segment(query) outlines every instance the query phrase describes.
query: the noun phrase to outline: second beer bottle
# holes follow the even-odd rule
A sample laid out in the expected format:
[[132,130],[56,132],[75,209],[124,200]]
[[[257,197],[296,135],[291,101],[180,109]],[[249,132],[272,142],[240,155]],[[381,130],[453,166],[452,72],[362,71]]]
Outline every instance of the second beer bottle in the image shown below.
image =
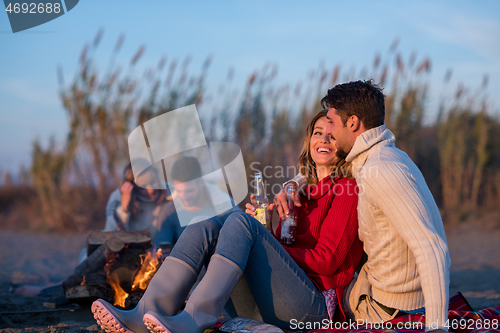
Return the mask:
[[293,200],[294,194],[295,196],[296,188],[293,183],[288,185],[287,193],[288,207],[289,213],[285,217],[285,219],[281,221],[281,233],[280,242],[285,245],[291,245],[295,242],[296,238],[297,220],[297,215],[294,204]]

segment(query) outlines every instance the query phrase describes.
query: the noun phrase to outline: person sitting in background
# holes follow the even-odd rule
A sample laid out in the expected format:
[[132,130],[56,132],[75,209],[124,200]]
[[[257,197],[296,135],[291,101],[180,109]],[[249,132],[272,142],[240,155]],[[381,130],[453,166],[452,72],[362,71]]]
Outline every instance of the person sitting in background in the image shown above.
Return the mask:
[[241,210],[239,207],[233,204],[233,208],[221,214],[216,213],[221,210],[218,204],[220,202],[226,203],[232,200],[228,194],[219,189],[217,185],[204,181],[202,177],[202,172],[200,164],[197,158],[188,156],[184,156],[175,161],[172,167],[171,180],[174,191],[172,193],[172,201],[165,206],[165,219],[161,225],[161,229],[155,239],[155,243],[161,246],[175,245],[175,244],[188,222],[201,216],[214,217],[223,223],[230,214]]
[[[134,230],[141,230],[149,228],[152,240],[162,227],[162,222],[167,218],[167,213],[166,206],[171,198],[166,190],[160,190],[160,181],[155,167],[151,166],[134,179],[131,162],[125,168],[123,174],[123,184],[111,194],[106,207],[106,220],[104,229],[101,231]],[[34,297],[39,295],[42,290],[65,283],[65,280],[46,286],[33,286],[27,285],[17,288],[14,292],[29,297]],[[82,267],[86,267],[87,249],[85,246],[80,252],[78,263],[75,273]],[[171,225],[169,226],[163,226],[163,233],[177,233],[180,226]]]
[[[122,185],[111,193],[106,208],[106,218],[104,232],[111,231],[125,230],[127,231],[149,229],[151,233],[151,238],[154,239],[159,230],[162,228],[162,222],[166,219],[167,213],[166,206],[171,198],[166,190],[161,190],[160,181],[155,167],[151,166],[134,179],[131,162],[125,168],[123,174],[123,181]],[[79,263],[81,263],[87,258],[86,248],[80,254]],[[170,233],[176,233],[176,226],[172,226]],[[167,232],[166,226],[164,232]]]

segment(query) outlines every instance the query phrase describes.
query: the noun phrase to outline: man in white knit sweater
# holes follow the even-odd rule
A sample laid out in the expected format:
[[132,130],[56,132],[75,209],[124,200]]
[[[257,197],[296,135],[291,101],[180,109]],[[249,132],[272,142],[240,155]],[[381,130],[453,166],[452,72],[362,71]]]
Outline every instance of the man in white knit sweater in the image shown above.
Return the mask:
[[[384,97],[380,88],[369,81],[358,81],[334,86],[321,101],[324,108],[328,110],[331,132],[337,143],[337,154],[352,163],[354,175],[359,187],[358,217],[359,221],[359,235],[368,258],[359,275],[346,289],[343,306],[357,321],[372,322],[388,321],[399,315],[425,307],[426,331],[447,330],[450,258],[446,238],[440,213],[431,193],[419,169],[404,152],[395,147],[395,137],[384,125],[385,112]],[[287,206],[281,206],[278,212],[282,215]],[[279,195],[278,201],[287,200]],[[296,179],[300,186],[302,179]]]

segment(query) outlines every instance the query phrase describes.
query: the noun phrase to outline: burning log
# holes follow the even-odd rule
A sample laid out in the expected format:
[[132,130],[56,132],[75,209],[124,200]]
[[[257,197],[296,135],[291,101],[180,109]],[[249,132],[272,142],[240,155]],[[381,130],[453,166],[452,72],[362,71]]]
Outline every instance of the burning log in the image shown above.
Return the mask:
[[148,286],[152,278],[163,262],[163,258],[162,249],[160,249],[155,253],[152,252],[154,251],[148,252],[145,256],[141,256],[141,265],[140,269],[135,276],[132,285],[132,291],[141,290],[145,290]]
[[98,270],[103,268],[106,262],[105,251],[105,246],[101,245],[85,260],[74,269],[74,275],[78,276],[83,278],[84,275],[92,273]]
[[125,302],[125,308],[130,309],[134,308],[139,302],[142,297],[144,293],[144,291],[132,291],[126,299]]
[[101,232],[93,233],[88,237],[88,246],[89,258],[75,269],[75,274],[65,281],[63,285],[67,299],[76,302],[85,302],[99,298],[102,298],[117,306],[129,309],[134,307],[138,303],[149,283],[163,261],[163,257],[161,249],[156,252],[149,250],[152,244],[148,229],[140,232],[136,231]]
[[[106,258],[106,254],[115,253],[119,253],[124,249],[126,245],[124,241],[118,237],[112,236],[108,236],[109,238],[105,239],[103,244],[99,245],[82,263],[75,268],[74,274],[80,277],[94,272],[103,268],[107,261]],[[151,240],[149,238],[149,243]],[[141,240],[141,244],[143,244]]]
[[106,264],[107,260],[107,256],[111,254],[118,253],[125,248],[125,243],[117,237],[111,237],[105,241],[105,244],[101,245],[94,250],[90,256],[75,268],[73,275],[63,282],[63,287],[67,288],[81,283],[85,276],[89,276],[91,274],[95,272],[103,269]]
[[108,252],[117,253],[121,252],[125,247],[125,243],[122,240],[118,238],[113,236],[105,241],[105,245],[107,253]]
[[[153,276],[159,268],[163,260],[162,252],[160,248],[157,252],[138,253],[132,250],[127,251],[119,258],[123,260],[111,260],[106,264],[105,269],[107,276],[107,282],[111,285],[113,294],[114,304],[126,308],[127,304],[126,301],[131,293],[136,292],[133,297],[137,298],[137,292],[143,294]],[[129,304],[135,303],[132,299]],[[137,262],[133,261],[140,260]],[[129,257],[127,261],[127,256]]]
[[[132,247],[146,250],[152,247],[152,242],[150,232],[147,228],[141,231],[120,231],[98,232],[94,232],[89,235],[87,241],[87,252],[89,256],[94,251],[101,245],[105,244],[108,239],[115,237],[130,247]],[[118,251],[112,251],[115,252],[120,252]]]
[[89,285],[78,285],[70,287],[65,290],[65,295],[67,300],[79,303],[89,303],[99,298],[107,300],[111,299],[110,290],[109,286],[99,285],[91,284],[93,285]]

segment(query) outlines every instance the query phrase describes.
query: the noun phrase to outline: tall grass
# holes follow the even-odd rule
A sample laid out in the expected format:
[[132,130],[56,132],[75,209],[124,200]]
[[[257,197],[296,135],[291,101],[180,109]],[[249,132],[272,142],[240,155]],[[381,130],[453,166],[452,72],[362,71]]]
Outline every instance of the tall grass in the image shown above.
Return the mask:
[[246,165],[249,183],[255,170],[265,171],[269,194],[276,193],[278,184],[295,175],[295,166],[301,149],[306,125],[313,114],[321,109],[319,102],[329,88],[340,82],[371,78],[386,89],[386,126],[397,136],[396,145],[407,153],[421,169],[436,199],[448,221],[455,221],[478,209],[500,209],[500,137],[496,134],[500,129],[500,120],[495,117],[484,93],[485,84],[474,94],[461,86],[453,97],[442,96],[441,114],[435,121],[424,123],[429,88],[430,58],[418,59],[414,52],[406,60],[397,50],[397,39],[385,55],[376,54],[371,67],[358,71],[354,68],[345,69],[339,64],[328,70],[322,65],[310,72],[307,78],[282,86],[276,84],[277,67],[269,64],[250,74],[242,91],[234,90],[232,81],[234,70],[229,69],[226,81],[216,92],[206,88],[206,77],[211,61],[209,56],[196,76],[190,73],[190,57],[185,58],[180,64],[175,60],[160,59],[157,66],[146,69],[142,75],[137,75],[137,65],[146,47],[141,46],[124,69],[115,63],[124,40],[123,36],[118,39],[106,68],[100,69],[94,55],[102,36],[101,30],[92,43],[83,48],[77,72],[71,82],[66,84],[59,69],[60,97],[68,116],[69,130],[66,140],[58,143],[53,140],[46,146],[36,139],[33,144],[31,168],[20,171],[16,185],[11,174],[3,172],[0,190],[0,220],[3,226],[13,227],[18,226],[50,230],[77,230],[100,229],[104,224],[104,209],[109,193],[120,184],[122,167],[128,162],[127,136],[133,128],[158,115],[195,102],[200,112],[207,141],[233,141],[241,147]]

